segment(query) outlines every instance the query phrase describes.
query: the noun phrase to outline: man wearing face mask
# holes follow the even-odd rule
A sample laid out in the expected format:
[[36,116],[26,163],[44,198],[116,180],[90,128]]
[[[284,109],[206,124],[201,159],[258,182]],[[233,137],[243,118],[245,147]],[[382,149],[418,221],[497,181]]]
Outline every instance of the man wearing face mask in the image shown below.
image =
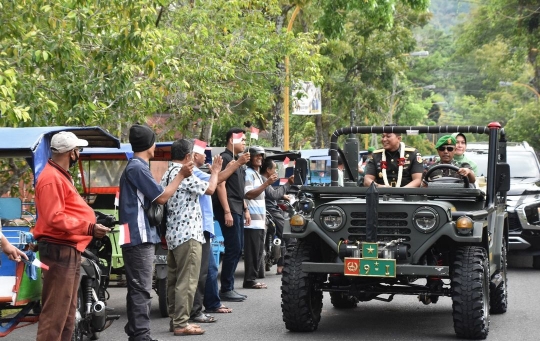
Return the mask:
[[74,133],[62,131],[52,137],[50,147],[52,154],[39,177],[35,189],[35,203],[38,217],[34,231],[34,237],[38,242],[41,261],[49,266],[49,270],[43,272],[42,307],[36,340],[41,341],[61,340],[66,341],[71,340],[75,323],[75,319],[78,285],[80,274],[81,254],[94,237],[101,238],[111,229],[96,223],[95,213],[79,194],[73,183],[69,168],[77,162],[82,147],[87,146],[89,142],[78,138]]

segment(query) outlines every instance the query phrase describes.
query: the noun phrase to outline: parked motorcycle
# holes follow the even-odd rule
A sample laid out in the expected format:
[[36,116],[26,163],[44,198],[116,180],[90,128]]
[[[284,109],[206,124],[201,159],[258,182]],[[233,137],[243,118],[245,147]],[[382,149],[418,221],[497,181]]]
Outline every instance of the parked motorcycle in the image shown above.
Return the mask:
[[[113,321],[119,319],[120,315],[112,315],[113,308],[107,308],[106,303],[110,296],[107,290],[109,285],[112,261],[112,243],[107,235],[100,239],[94,238],[82,254],[80,280],[75,323],[75,327],[72,339],[74,341],[82,341],[85,336],[89,336],[92,340],[96,340],[100,337],[100,333],[111,325]],[[117,223],[113,215],[106,215],[98,211],[95,211],[98,223],[110,228],[114,228]]]
[[159,309],[161,317],[168,317],[167,296],[167,257],[168,251],[166,242],[163,239],[162,242],[155,245],[154,276],[153,287],[157,294],[158,295]]

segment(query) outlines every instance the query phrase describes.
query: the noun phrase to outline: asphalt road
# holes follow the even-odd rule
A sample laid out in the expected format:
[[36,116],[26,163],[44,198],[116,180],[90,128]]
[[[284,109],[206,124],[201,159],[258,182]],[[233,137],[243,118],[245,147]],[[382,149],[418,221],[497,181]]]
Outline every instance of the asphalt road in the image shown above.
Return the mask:
[[[329,295],[325,292],[322,316],[318,330],[312,333],[293,333],[286,330],[282,321],[280,303],[280,276],[274,274],[275,266],[263,281],[268,284],[268,289],[256,290],[236,290],[249,295],[248,299],[242,303],[225,302],[234,312],[230,314],[216,314],[217,322],[202,325],[207,332],[203,335],[190,337],[199,341],[207,340],[220,341],[248,341],[286,339],[284,340],[344,340],[361,339],[373,341],[378,340],[457,340],[453,328],[450,298],[441,298],[438,303],[426,306],[421,303],[413,296],[396,296],[391,303],[375,301],[361,303],[354,310],[337,310],[331,306]],[[509,304],[508,313],[501,315],[492,315],[488,340],[506,341],[511,340],[536,341],[540,339],[540,296],[538,292],[540,281],[540,271],[531,269],[530,259],[511,257],[509,275]],[[122,329],[126,321],[125,294],[127,289],[114,287],[110,289],[111,298],[108,303],[122,316],[110,328],[102,332],[100,340],[128,340]],[[168,318],[160,318],[158,310],[157,295],[155,295],[152,310],[152,335],[159,340],[174,340],[179,338],[168,332]],[[14,331],[4,339],[8,340],[35,340],[37,325],[32,325]],[[243,264],[240,264],[237,273],[237,287],[242,284]]]

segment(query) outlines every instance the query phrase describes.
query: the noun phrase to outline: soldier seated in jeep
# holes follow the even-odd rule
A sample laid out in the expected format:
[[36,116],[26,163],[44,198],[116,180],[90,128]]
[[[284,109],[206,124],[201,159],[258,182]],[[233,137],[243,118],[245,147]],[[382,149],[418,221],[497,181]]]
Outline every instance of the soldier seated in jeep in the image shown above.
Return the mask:
[[373,181],[379,187],[419,187],[421,183],[423,168],[421,155],[414,147],[406,147],[402,140],[401,133],[396,132],[382,133],[382,139],[383,149],[374,150],[372,159],[369,159],[364,170],[364,186],[369,187]]
[[456,139],[451,135],[445,135],[439,139],[435,147],[437,149],[440,159],[441,160],[428,167],[424,173],[423,180],[423,187],[427,186],[428,181],[434,182],[435,181],[442,183],[452,183],[461,182],[465,177],[467,181],[467,187],[474,188],[474,184],[476,180],[475,175],[470,165],[465,162],[459,162],[454,159],[454,154],[456,150]]

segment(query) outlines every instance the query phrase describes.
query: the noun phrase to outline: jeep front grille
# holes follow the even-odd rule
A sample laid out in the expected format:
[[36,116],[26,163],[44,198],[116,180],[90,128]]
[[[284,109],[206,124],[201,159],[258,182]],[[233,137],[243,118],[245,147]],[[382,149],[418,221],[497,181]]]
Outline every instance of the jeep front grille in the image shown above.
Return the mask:
[[[400,238],[404,240],[405,242],[410,241],[411,227],[409,225],[408,214],[405,212],[378,212],[378,226],[377,231],[378,241],[387,242]],[[351,212],[350,217],[350,226],[348,230],[349,236],[349,240],[356,241],[365,241],[366,237],[366,212]]]

